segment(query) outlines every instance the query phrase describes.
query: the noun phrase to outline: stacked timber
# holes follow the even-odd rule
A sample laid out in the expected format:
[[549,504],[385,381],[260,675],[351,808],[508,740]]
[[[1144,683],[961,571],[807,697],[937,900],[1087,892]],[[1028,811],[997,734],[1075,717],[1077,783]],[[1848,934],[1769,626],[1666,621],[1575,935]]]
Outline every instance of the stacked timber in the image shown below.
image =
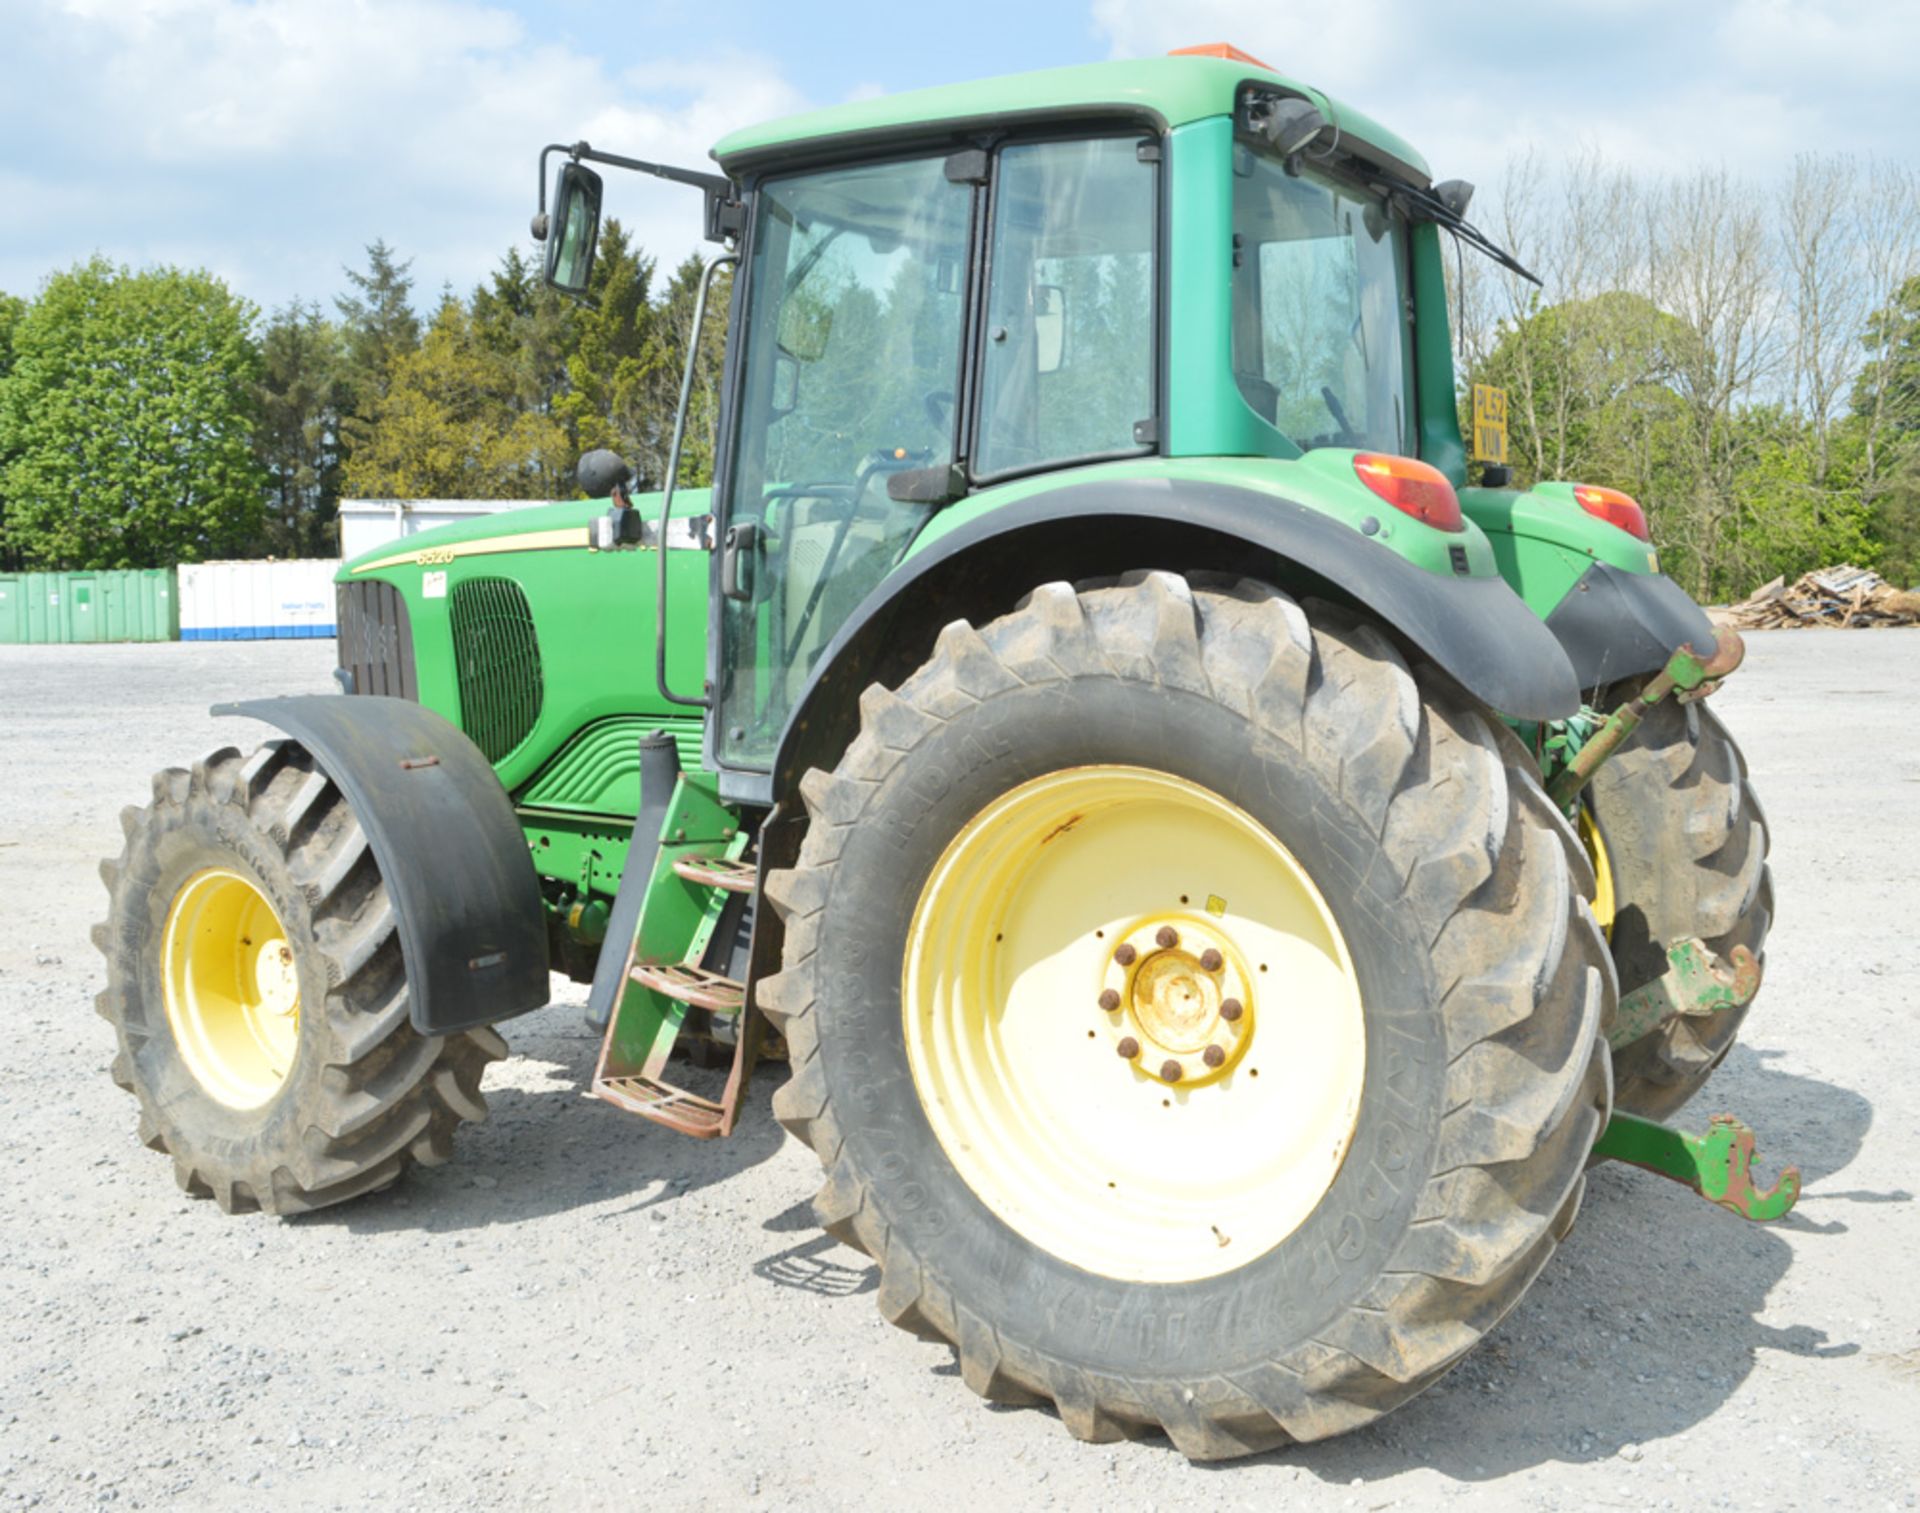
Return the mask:
[[1866,628],[1920,625],[1920,592],[1897,589],[1871,571],[1844,564],[1807,573],[1790,584],[1778,577],[1739,603],[1711,608],[1708,613],[1714,623],[1742,630],[1820,627],[1831,628]]

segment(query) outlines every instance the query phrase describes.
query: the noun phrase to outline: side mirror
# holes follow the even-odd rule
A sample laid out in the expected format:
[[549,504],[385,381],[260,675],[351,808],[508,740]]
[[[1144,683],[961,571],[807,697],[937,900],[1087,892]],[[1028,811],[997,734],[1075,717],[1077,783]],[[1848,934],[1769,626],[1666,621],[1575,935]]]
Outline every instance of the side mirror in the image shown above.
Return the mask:
[[805,294],[796,294],[783,301],[779,314],[776,345],[780,352],[801,363],[813,363],[823,357],[829,345],[834,313],[833,307]]
[[1063,286],[1042,284],[1035,287],[1034,318],[1037,370],[1042,375],[1054,373],[1063,366],[1066,350],[1067,322],[1067,297]]
[[625,493],[633,481],[634,469],[613,450],[599,449],[589,452],[580,458],[576,468],[576,480],[583,494],[590,498],[611,498]]
[[545,283],[563,292],[577,296],[587,295],[595,255],[602,200],[602,182],[598,174],[575,161],[563,164],[557,177],[552,202],[550,227],[546,240]]

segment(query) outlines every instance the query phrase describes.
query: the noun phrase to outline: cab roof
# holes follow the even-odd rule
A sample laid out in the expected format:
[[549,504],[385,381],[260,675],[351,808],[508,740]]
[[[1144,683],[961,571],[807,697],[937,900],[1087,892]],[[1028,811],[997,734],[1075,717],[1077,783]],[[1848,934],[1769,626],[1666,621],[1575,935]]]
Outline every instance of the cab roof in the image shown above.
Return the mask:
[[1064,112],[1122,111],[1156,117],[1168,129],[1232,113],[1242,83],[1261,82],[1302,95],[1322,107],[1344,136],[1355,138],[1413,170],[1423,181],[1430,172],[1424,158],[1406,141],[1367,116],[1230,48],[1234,56],[1189,54],[1072,66],[903,92],[781,118],[731,133],[714,146],[711,154],[731,176],[816,147],[895,139],[925,129],[966,123],[995,124]]

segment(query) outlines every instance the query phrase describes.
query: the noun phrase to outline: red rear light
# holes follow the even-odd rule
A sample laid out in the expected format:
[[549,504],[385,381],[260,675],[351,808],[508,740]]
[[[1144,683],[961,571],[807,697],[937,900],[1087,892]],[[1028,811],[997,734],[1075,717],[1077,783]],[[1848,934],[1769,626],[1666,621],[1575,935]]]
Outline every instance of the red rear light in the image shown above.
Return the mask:
[[1644,542],[1650,542],[1650,532],[1643,508],[1630,496],[1620,491],[1600,486],[1576,485],[1573,491],[1576,500],[1587,513],[1627,532]]
[[1437,469],[1421,461],[1395,455],[1360,452],[1353,457],[1356,474],[1369,489],[1398,510],[1429,525],[1451,533],[1465,530],[1460,504],[1451,482]]

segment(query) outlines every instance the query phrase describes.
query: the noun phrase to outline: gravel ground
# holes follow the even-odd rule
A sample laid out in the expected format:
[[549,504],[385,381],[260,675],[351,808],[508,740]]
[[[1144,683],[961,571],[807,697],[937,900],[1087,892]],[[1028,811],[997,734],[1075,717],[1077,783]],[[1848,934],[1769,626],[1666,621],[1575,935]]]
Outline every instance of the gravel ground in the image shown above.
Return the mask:
[[765,1078],[732,1141],[695,1143],[585,1098],[592,1057],[575,987],[556,981],[557,1005],[505,1027],[515,1056],[489,1070],[490,1122],[463,1133],[457,1160],[369,1199],[297,1221],[229,1217],[177,1193],[164,1160],[136,1144],[132,1102],[107,1079],[111,1034],[90,1010],[101,968],[86,932],[105,907],[95,861],[118,850],[117,810],[145,797],[150,770],[261,732],[205,715],[210,702],[251,693],[327,688],[332,643],[0,648],[0,1029],[0,1506],[379,1507],[674,1504],[833,1507],[888,1501],[942,1505],[1446,1507],[1455,1496],[1498,1508],[1914,1508],[1920,1477],[1920,1244],[1909,1161],[1920,1144],[1920,1037],[1913,1033],[1920,901],[1920,633],[1756,633],[1747,666],[1715,700],[1744,742],[1771,819],[1780,911],[1761,1005],[1699,1112],[1734,1108],[1760,1131],[1762,1162],[1800,1161],[1808,1191],[1787,1224],[1752,1228],[1645,1173],[1596,1169],[1579,1224],[1549,1272],[1488,1342],[1439,1386],[1371,1431],[1222,1467],[1192,1467],[1161,1441],[1098,1448],[1074,1442],[1046,1411],[989,1409],[964,1388],[947,1351],[894,1332],[876,1314],[873,1266],[814,1231],[807,1207],[816,1165],[770,1121]]

